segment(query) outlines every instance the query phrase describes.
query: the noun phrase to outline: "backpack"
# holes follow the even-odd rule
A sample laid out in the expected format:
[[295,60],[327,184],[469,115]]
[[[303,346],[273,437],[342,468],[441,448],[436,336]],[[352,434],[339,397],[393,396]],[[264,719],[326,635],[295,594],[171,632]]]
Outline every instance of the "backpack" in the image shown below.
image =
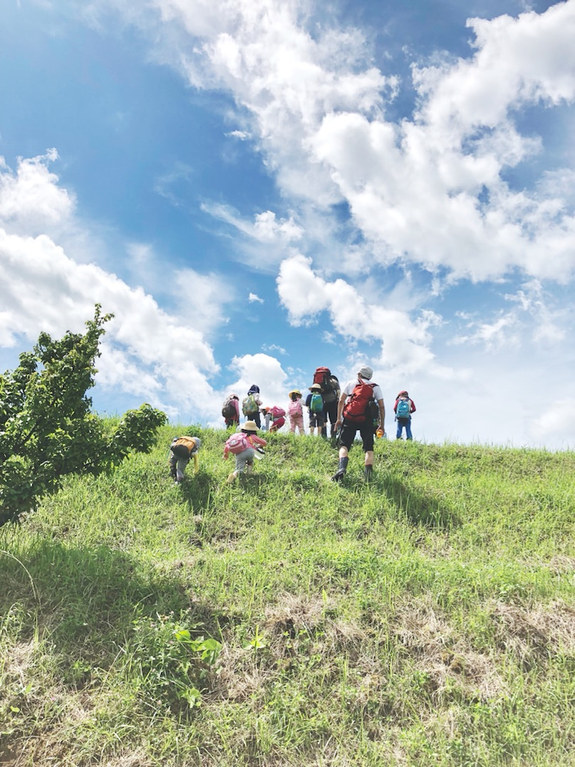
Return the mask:
[[190,450],[185,444],[181,443],[175,443],[170,446],[170,449],[174,456],[177,458],[185,459],[190,457]]
[[396,409],[396,416],[399,418],[410,418],[411,404],[409,400],[401,397],[398,401]]
[[368,412],[368,408],[371,409],[370,401],[373,401],[373,391],[375,384],[363,381],[359,381],[355,386],[343,409],[343,418],[352,423],[362,423],[372,416]]
[[317,393],[312,393],[309,408],[310,412],[317,413],[322,413],[324,408],[324,404],[323,399],[321,394]]
[[227,397],[223,404],[221,413],[224,418],[229,419],[237,416],[237,412],[235,406],[233,402],[234,398],[230,396],[231,397]]
[[272,417],[272,421],[280,418],[285,417],[285,410],[278,406],[273,406],[269,411]]
[[257,402],[253,393],[246,396],[242,402],[242,411],[244,415],[248,417],[253,416],[257,414],[259,410],[259,406]]
[[336,376],[330,375],[329,380],[324,387],[322,393],[324,404],[331,404],[332,402],[336,402],[339,398],[340,387],[339,386],[339,381]]
[[253,446],[250,441],[247,434],[243,432],[238,432],[231,435],[226,441],[225,445],[232,454],[236,455]]
[[321,385],[323,391],[330,386],[331,373],[330,369],[326,367],[317,367],[314,374],[312,383]]
[[288,409],[288,413],[290,417],[296,417],[302,415],[302,406],[300,398],[290,402]]

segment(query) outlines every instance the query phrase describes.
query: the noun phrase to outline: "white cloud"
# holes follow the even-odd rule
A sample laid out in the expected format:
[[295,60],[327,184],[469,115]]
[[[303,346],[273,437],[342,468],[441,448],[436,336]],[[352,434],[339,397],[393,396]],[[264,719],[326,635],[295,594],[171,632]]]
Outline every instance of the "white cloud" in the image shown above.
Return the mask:
[[49,149],[45,155],[27,159],[19,158],[16,173],[12,172],[2,157],[0,157],[0,224],[17,234],[34,235],[57,230],[70,219],[75,207],[74,197],[66,190],[57,186],[58,177],[48,169],[48,164],[59,158],[55,149]]
[[248,297],[248,301],[251,303],[258,303],[262,304],[264,303],[264,299],[263,299],[256,294],[252,292],[250,292]]
[[[231,0],[209,3],[204,0],[154,0],[160,26],[141,8],[138,22],[154,34],[157,55],[179,69],[193,86],[228,90],[285,199],[292,200],[300,218],[309,218],[308,209],[330,213],[332,204],[346,202],[364,244],[339,268],[344,275],[367,265],[366,254],[382,263],[411,262],[433,271],[445,268],[458,279],[489,280],[518,269],[541,279],[569,280],[575,269],[575,224],[572,193],[557,183],[530,188],[519,172],[512,187],[505,176],[510,168],[521,170],[545,151],[541,137],[521,134],[517,118],[523,109],[571,103],[575,97],[575,2],[557,3],[544,12],[471,20],[467,23],[475,37],[468,59],[446,59],[442,65],[413,65],[413,82],[418,94],[418,106],[412,117],[393,123],[385,119],[386,107],[397,95],[398,79],[374,68],[369,44],[357,29],[337,30],[324,19],[321,26],[313,25],[319,8],[309,2],[277,3],[264,0]],[[266,258],[250,256],[260,269],[287,256],[282,247],[297,241],[301,252],[308,241],[296,216],[285,219],[268,210],[249,223],[225,205],[204,207],[255,241],[270,245]],[[132,4],[118,4],[133,23],[138,15]],[[571,169],[555,168],[556,179]],[[335,231],[340,223],[333,217],[328,225]]]
[[235,391],[241,399],[246,395],[249,388],[254,384],[260,387],[260,394],[263,405],[272,406],[276,404],[282,406],[286,399],[288,390],[286,386],[287,375],[278,360],[266,354],[258,353],[245,355],[240,357],[234,357],[230,366],[232,371],[237,377],[228,390]]
[[386,369],[393,368],[407,372],[414,372],[424,367],[433,370],[438,376],[456,375],[454,371],[447,370],[437,363],[430,348],[431,340],[429,329],[441,322],[441,318],[429,311],[421,312],[415,321],[411,320],[408,313],[378,304],[369,304],[354,287],[340,278],[330,283],[313,272],[310,259],[298,255],[286,260],[282,263],[277,281],[280,300],[287,310],[292,324],[296,325],[312,321],[320,312],[327,311],[335,330],[344,338],[358,341],[379,343],[381,347],[379,365]]
[[552,437],[556,440],[564,440],[564,447],[569,445],[572,450],[575,443],[575,397],[561,397],[561,390],[549,392],[546,411],[533,420],[531,430],[533,436],[545,441]]
[[[209,379],[219,370],[204,334],[223,322],[222,307],[230,298],[229,290],[223,295],[218,277],[185,270],[176,273],[173,294],[181,298],[182,310],[178,319],[161,309],[153,297],[140,288],[133,288],[113,274],[94,264],[78,264],[48,235],[25,236],[20,230],[58,224],[65,236],[67,224],[73,230],[77,228],[69,195],[57,185],[57,176],[48,172],[44,164],[55,159],[52,153],[45,157],[19,161],[18,174],[12,174],[4,162],[0,172],[0,223],[12,229],[0,228],[0,343],[6,347],[13,346],[22,339],[33,343],[41,329],[59,337],[69,329],[79,332],[93,315],[94,303],[100,303],[105,311],[114,313],[103,341],[103,352],[98,362],[98,381],[101,385],[145,399],[173,413],[177,411],[191,413],[197,418],[205,416],[205,406],[197,404],[214,398]],[[146,245],[130,246],[132,257],[140,264],[149,262],[150,252]]]

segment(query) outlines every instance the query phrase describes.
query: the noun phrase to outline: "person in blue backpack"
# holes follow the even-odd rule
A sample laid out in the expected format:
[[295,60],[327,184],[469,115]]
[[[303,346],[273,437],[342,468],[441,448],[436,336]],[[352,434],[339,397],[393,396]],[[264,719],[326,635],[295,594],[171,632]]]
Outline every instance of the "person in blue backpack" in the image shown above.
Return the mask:
[[394,411],[396,415],[397,429],[396,438],[401,440],[403,430],[405,427],[407,441],[413,439],[411,428],[411,415],[416,411],[416,407],[413,401],[409,396],[408,392],[404,390],[398,394],[394,405]]

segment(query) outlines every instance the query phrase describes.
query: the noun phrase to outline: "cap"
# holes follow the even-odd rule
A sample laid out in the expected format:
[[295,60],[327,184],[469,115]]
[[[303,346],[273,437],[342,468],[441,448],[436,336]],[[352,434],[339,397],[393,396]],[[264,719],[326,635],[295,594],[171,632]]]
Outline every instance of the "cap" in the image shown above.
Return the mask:
[[252,384],[247,393],[250,394],[256,393],[260,393],[260,389],[257,385],[253,384]]
[[295,394],[296,395],[302,396],[301,391],[297,389],[296,389],[289,392],[288,395],[290,397]]
[[364,366],[360,368],[358,372],[358,376],[366,380],[370,380],[372,378],[373,374],[373,369],[368,366]]
[[314,383],[308,388],[311,390],[317,390],[321,391],[322,388],[320,384]]

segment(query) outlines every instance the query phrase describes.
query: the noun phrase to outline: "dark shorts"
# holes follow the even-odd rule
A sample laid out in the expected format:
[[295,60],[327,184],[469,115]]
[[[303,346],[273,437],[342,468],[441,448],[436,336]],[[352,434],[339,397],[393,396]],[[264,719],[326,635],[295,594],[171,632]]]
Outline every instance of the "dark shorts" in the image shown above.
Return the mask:
[[323,412],[315,412],[309,411],[309,427],[323,427],[325,423],[324,416]]
[[363,449],[365,452],[374,450],[374,431],[373,424],[367,421],[359,424],[349,422],[344,420],[341,430],[340,437],[340,445],[345,447],[350,450],[358,430],[359,430],[363,445]]

